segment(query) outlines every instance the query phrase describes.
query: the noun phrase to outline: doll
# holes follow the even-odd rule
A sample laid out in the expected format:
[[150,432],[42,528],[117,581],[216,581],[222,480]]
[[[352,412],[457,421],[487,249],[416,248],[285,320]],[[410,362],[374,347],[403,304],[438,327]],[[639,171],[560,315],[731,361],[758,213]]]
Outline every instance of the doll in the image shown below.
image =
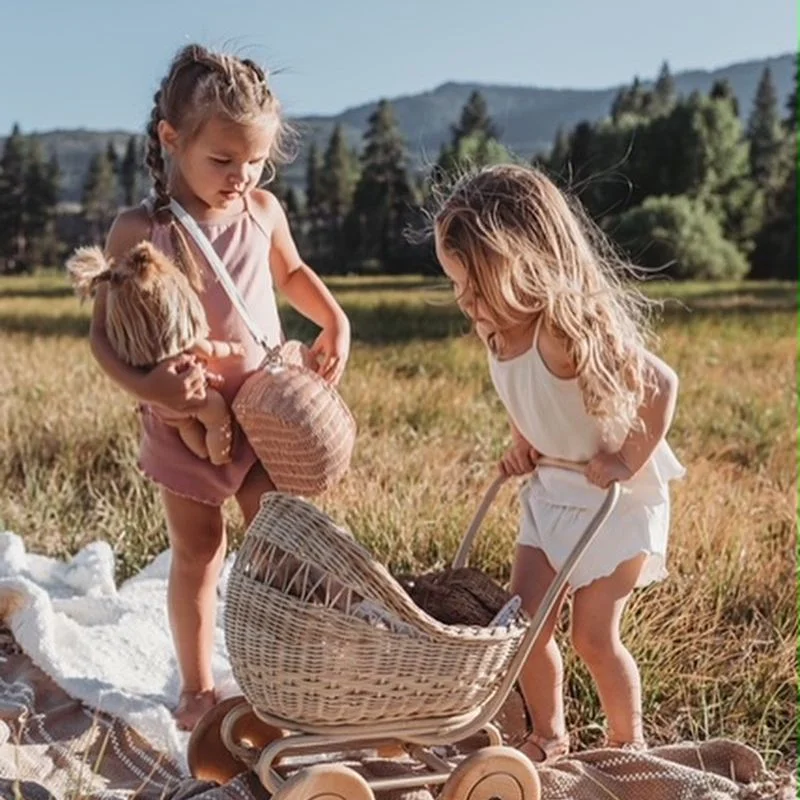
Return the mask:
[[[93,296],[99,284],[106,282],[108,286],[105,323],[108,340],[121,360],[134,367],[148,370],[165,360],[184,353],[197,356],[201,361],[244,356],[242,343],[211,340],[206,316],[200,300],[182,271],[163,253],[147,241],[137,244],[120,262],[106,259],[99,247],[79,247],[66,264],[77,294],[84,299]],[[232,419],[227,403],[220,392],[208,386],[204,403],[182,414],[166,409],[158,409],[158,415],[166,423],[176,428],[184,444],[198,457],[219,465],[230,462],[232,445]]]

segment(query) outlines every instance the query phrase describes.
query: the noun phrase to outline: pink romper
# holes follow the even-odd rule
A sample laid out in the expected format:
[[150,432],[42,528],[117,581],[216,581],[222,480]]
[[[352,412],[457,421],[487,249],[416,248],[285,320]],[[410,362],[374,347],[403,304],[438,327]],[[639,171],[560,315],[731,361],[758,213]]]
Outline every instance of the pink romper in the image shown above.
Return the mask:
[[[237,492],[257,459],[241,430],[235,426],[232,459],[227,465],[217,466],[194,455],[181,440],[176,429],[162,422],[152,408],[143,405],[141,417],[142,427],[139,467],[150,479],[174,493],[217,507]],[[211,222],[197,222],[229,272],[248,310],[272,346],[282,343],[282,333],[270,268],[271,236],[255,218],[246,204],[242,212]],[[209,364],[210,369],[222,375],[225,381],[220,391],[230,404],[247,376],[262,362],[264,350],[256,343],[214,273],[201,257],[196,256],[203,274],[205,290],[200,297],[207,315],[212,339],[243,342],[246,357],[220,360]],[[151,237],[153,245],[174,258],[175,254],[167,227],[154,222]]]

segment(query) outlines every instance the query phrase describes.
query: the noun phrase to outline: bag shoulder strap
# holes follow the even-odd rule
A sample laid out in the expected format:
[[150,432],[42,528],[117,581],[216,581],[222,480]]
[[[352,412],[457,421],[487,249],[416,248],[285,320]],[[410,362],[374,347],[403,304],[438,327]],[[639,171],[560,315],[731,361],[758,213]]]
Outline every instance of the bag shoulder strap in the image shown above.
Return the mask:
[[228,271],[207,237],[195,221],[175,199],[170,200],[170,209],[176,218],[195,242],[228,295],[232,303],[241,317],[256,342],[269,351],[271,349],[263,332],[256,323],[248,311],[245,304]]

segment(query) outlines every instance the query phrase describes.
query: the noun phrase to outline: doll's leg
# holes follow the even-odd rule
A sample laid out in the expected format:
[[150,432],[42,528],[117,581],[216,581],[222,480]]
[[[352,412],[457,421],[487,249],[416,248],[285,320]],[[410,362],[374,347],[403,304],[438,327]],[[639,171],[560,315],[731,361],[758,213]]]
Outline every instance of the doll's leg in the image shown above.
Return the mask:
[[209,459],[209,452],[206,443],[206,431],[203,425],[195,418],[187,418],[182,420],[167,423],[176,427],[183,442],[190,451],[199,458],[204,459]]
[[205,429],[205,444],[211,462],[216,465],[226,464],[231,461],[232,441],[232,422],[230,410],[223,396],[217,390],[208,390],[205,404],[195,412],[198,419]]

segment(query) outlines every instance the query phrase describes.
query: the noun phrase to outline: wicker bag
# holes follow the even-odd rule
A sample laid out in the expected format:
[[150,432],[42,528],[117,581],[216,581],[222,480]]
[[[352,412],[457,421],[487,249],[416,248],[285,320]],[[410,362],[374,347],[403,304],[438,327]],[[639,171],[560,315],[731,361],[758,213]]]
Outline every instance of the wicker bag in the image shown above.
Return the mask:
[[355,442],[356,427],[352,415],[336,390],[310,368],[307,349],[298,342],[290,341],[280,347],[270,351],[260,369],[245,381],[234,399],[232,410],[255,453],[279,491],[311,497],[328,489],[342,478],[349,467]]
[[278,491],[311,497],[331,487],[343,477],[349,467],[355,443],[356,428],[354,419],[338,392],[314,371],[307,350],[297,341],[272,348],[249,313],[233,281],[205,235],[193,219],[176,201],[171,200],[171,210],[198,246],[254,338],[266,350],[266,356],[259,369],[245,381],[234,399],[232,412]]

